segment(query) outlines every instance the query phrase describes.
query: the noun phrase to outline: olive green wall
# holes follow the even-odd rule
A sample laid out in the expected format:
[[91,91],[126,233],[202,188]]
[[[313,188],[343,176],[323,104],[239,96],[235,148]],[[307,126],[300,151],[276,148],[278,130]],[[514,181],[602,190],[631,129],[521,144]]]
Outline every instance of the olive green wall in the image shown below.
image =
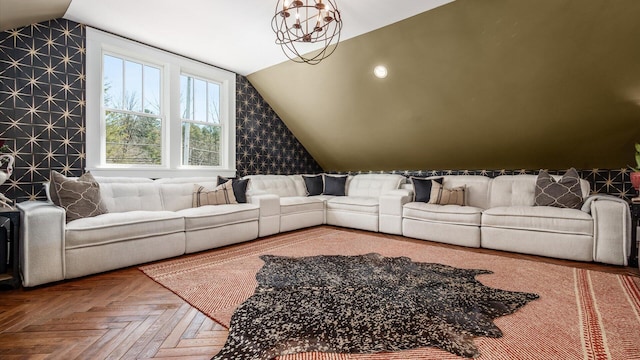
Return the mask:
[[[458,0],[452,3],[387,27],[343,42],[332,56],[316,66],[286,62],[252,74],[248,78],[322,167],[328,171],[471,168],[621,168],[633,162],[633,143],[640,140],[640,0]],[[389,67],[389,76],[383,80],[373,77],[372,70],[378,63]]]

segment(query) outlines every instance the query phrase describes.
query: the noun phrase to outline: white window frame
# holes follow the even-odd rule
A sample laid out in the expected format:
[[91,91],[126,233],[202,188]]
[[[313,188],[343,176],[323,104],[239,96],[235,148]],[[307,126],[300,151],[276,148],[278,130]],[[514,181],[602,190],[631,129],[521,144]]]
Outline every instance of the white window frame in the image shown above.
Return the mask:
[[[126,176],[154,178],[216,176],[232,177],[236,175],[236,111],[235,95],[236,81],[236,74],[221,69],[92,28],[87,27],[86,82],[86,170],[98,176]],[[106,128],[104,118],[102,77],[102,60],[104,54],[120,56],[128,60],[139,61],[161,68],[162,76],[161,92],[162,110],[160,116],[163,120],[162,147],[162,165],[127,165],[106,163]],[[221,84],[220,99],[220,124],[222,128],[220,166],[198,166],[182,165],[181,149],[182,145],[180,103],[180,76],[184,73]]]

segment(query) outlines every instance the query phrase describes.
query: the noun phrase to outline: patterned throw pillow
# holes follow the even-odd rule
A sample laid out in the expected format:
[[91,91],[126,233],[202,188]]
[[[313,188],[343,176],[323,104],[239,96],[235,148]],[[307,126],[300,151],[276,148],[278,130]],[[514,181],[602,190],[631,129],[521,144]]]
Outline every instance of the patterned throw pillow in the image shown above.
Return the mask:
[[198,184],[194,184],[194,190],[192,200],[192,207],[198,207],[208,205],[233,204],[237,203],[233,190],[232,180],[228,180],[228,181],[218,186],[212,190],[206,188]]
[[303,177],[308,196],[322,195],[324,186],[323,179],[323,175],[317,175],[313,176],[309,175],[303,175]]
[[410,179],[413,185],[414,189],[414,195],[413,202],[423,202],[428,203],[430,199],[433,186],[434,183],[442,184],[443,180],[443,177],[435,178],[423,178],[411,177]]
[[560,180],[556,182],[555,180],[547,171],[541,170],[536,181],[535,196],[535,206],[550,206],[563,208],[580,209],[583,203],[582,192],[579,175],[575,168],[571,168],[564,174]]
[[232,186],[234,195],[236,199],[237,203],[247,203],[246,194],[247,189],[250,179],[226,178],[218,175],[217,180],[217,185],[221,185],[225,183],[230,180],[232,180]]
[[56,205],[65,209],[66,222],[68,222],[87,217],[91,217],[107,213],[106,207],[102,201],[99,185],[93,176],[88,172],[77,179],[71,179],[53,170],[50,179],[50,194],[52,202]]
[[465,206],[465,190],[466,190],[464,186],[447,189],[442,185],[436,182],[433,182],[430,198],[428,203],[432,204],[447,205],[454,205]]

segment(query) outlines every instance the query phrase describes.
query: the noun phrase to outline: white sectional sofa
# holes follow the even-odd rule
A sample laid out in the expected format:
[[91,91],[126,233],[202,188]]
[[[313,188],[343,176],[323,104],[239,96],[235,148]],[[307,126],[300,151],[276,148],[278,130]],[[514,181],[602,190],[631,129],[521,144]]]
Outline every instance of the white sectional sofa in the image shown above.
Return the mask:
[[308,196],[304,180],[301,175],[256,175],[244,177],[250,179],[248,192],[249,196],[271,194],[280,197],[280,225],[279,232],[288,231],[305,227],[326,224],[360,229],[376,232],[380,231],[401,234],[401,211],[392,212],[394,208],[401,209],[402,204],[408,201],[411,196],[410,190],[399,190],[400,186],[406,182],[406,178],[401,175],[387,174],[362,174],[355,176],[349,176],[346,181],[346,187],[345,196],[322,195]]
[[303,178],[299,175],[248,175],[247,203],[192,207],[194,184],[215,188],[215,178],[180,178],[152,180],[144,178],[96,178],[100,185],[100,193],[109,213],[66,222],[64,209],[44,201],[31,201],[17,204],[22,213],[21,254],[20,260],[23,286],[30,287],[223,246],[291,230],[323,224],[335,225],[473,247],[482,247],[584,261],[594,261],[626,266],[630,243],[630,218],[628,205],[622,200],[608,196],[588,196],[588,182],[582,181],[585,203],[582,210],[533,206],[532,196],[535,186],[535,175],[501,176],[494,179],[481,176],[444,176],[444,187],[466,186],[466,206],[432,204],[413,202],[413,189],[404,176],[389,174],[360,174],[347,177],[345,196],[308,196]]
[[[237,243],[285,231],[327,223],[378,231],[378,197],[388,189],[397,189],[405,179],[399,175],[367,175],[348,182],[347,191],[356,195],[340,198],[340,205],[331,209],[336,213],[326,217],[327,204],[340,197],[326,196],[307,197],[304,182],[300,175],[276,175],[250,176],[247,203],[191,207],[195,183],[211,189],[216,187],[216,178],[174,178],[153,180],[144,178],[119,178],[97,177],[103,202],[108,210],[106,214],[65,222],[65,211],[49,202],[33,201],[17,204],[23,215],[23,231],[21,235],[21,267],[23,286],[28,287],[68,279]],[[335,224],[326,220],[335,218]]]
[[617,265],[627,265],[631,242],[630,238],[631,224],[628,204],[624,200],[606,195],[589,195],[589,183],[585,180],[580,181],[584,204],[581,209],[575,209],[546,206],[533,206],[537,175],[503,175],[492,179],[484,176],[462,175],[458,176],[444,176],[443,185],[450,188],[464,186],[467,190],[466,206],[433,204],[410,202],[403,206],[403,236],[472,247],[479,247],[581,261],[594,261]]

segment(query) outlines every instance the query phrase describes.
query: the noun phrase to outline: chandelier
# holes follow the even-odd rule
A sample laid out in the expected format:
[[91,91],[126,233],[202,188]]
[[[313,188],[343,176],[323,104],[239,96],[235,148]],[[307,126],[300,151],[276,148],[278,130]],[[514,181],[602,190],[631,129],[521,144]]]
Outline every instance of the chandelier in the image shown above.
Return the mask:
[[[272,20],[272,28],[276,35],[276,44],[280,45],[288,58],[295,62],[315,65],[333,53],[337,47],[342,27],[342,18],[334,0],[282,0],[278,0],[274,16]],[[316,42],[324,45],[320,50],[314,49]]]

